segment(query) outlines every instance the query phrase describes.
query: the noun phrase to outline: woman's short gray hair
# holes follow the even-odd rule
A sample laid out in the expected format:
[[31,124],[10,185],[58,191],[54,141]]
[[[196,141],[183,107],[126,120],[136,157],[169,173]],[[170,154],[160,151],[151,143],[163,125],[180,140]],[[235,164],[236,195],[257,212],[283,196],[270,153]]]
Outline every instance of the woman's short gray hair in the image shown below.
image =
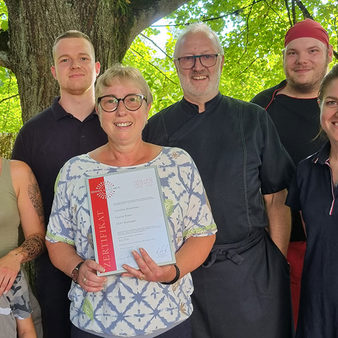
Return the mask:
[[147,104],[152,104],[153,98],[150,89],[147,83],[139,70],[135,68],[127,66],[124,66],[120,64],[116,64],[106,70],[102,75],[97,78],[95,89],[95,100],[96,106],[98,102],[98,98],[102,95],[103,88],[111,86],[111,85],[115,79],[122,80],[120,81],[126,80],[131,81],[138,85],[143,95],[145,95],[147,99]]

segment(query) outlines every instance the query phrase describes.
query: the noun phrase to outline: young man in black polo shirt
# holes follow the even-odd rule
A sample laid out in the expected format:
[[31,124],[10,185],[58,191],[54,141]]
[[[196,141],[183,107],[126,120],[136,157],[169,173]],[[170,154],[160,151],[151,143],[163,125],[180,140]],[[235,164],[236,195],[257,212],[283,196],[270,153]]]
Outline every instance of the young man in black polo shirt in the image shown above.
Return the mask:
[[[78,31],[69,31],[56,38],[53,48],[53,54],[54,64],[51,68],[51,72],[60,85],[60,97],[55,98],[52,106],[30,119],[21,129],[16,140],[12,156],[15,159],[24,161],[31,167],[38,181],[43,199],[45,222],[48,224],[54,193],[54,183],[60,169],[67,160],[74,156],[88,152],[104,144],[107,140],[106,134],[101,129],[98,117],[94,110],[94,84],[100,69],[100,63],[95,61],[95,55],[94,48],[88,36]],[[53,266],[48,257],[48,252],[36,259],[36,285],[37,295],[41,308],[44,337],[49,338],[70,338],[69,301],[67,295],[71,283],[71,279]]]

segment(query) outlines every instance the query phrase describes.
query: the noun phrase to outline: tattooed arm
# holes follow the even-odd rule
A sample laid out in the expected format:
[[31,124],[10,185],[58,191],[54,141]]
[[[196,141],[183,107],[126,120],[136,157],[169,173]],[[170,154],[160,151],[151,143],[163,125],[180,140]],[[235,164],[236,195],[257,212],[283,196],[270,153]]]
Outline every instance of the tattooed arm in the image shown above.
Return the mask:
[[21,267],[21,263],[27,262],[35,258],[42,253],[45,247],[44,242],[45,230],[43,218],[43,211],[41,197],[37,182],[30,168],[24,162],[18,161],[11,161],[11,173],[13,185],[16,194],[21,223],[25,239],[21,246],[12,250],[5,256],[0,258],[0,297],[3,292],[7,292],[11,287]]

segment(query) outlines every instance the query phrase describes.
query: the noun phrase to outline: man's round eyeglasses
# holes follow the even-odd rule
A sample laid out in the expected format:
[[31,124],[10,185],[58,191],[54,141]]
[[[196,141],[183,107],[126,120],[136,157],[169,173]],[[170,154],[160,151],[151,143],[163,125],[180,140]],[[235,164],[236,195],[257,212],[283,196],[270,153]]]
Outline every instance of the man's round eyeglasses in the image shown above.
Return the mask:
[[203,66],[207,68],[214,66],[216,64],[217,58],[217,57],[222,54],[217,53],[219,54],[212,54],[194,55],[181,57],[175,58],[173,59],[178,61],[181,68],[185,70],[191,69],[195,66],[196,62],[196,60],[198,57],[202,65]]
[[120,102],[121,101],[122,101],[126,109],[130,111],[135,111],[139,109],[141,107],[143,100],[147,102],[147,97],[141,94],[129,94],[122,98],[118,98],[113,95],[108,95],[102,96],[97,98],[98,104],[104,112],[113,112],[117,109]]

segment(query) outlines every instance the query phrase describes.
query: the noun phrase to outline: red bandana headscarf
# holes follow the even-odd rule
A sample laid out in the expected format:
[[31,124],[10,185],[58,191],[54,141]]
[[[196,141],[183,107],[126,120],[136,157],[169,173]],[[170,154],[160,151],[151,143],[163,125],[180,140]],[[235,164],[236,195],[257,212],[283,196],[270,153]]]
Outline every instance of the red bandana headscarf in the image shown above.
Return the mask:
[[284,46],[286,46],[293,40],[304,37],[310,37],[318,40],[322,42],[329,47],[329,38],[328,34],[324,28],[317,22],[313,20],[309,19],[305,19],[305,20],[297,23],[292,27],[287,32],[285,37]]

